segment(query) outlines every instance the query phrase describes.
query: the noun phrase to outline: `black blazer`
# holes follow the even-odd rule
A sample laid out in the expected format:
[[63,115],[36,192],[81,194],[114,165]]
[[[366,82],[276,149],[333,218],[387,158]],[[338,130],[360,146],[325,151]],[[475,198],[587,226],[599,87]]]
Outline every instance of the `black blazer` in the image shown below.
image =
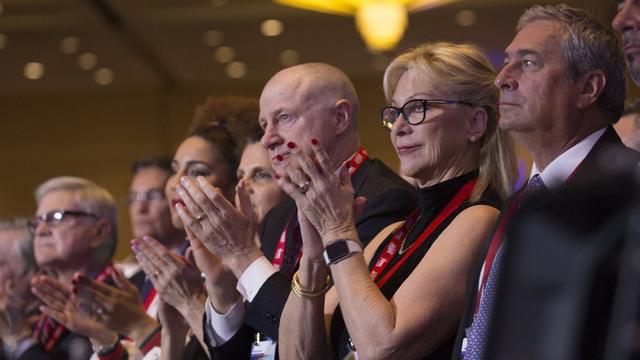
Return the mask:
[[[540,208],[558,199],[565,189],[584,186],[598,178],[609,176],[614,172],[624,172],[636,167],[640,158],[640,154],[624,146],[613,127],[609,126],[570,178],[559,188],[553,190],[541,197],[534,197],[530,202],[523,204],[521,208]],[[452,359],[459,360],[462,342],[465,336],[465,329],[470,326],[473,320],[474,307],[477,294],[477,288],[481,271],[495,228],[484,244],[484,249],[478,257],[472,271],[473,276],[469,279],[465,301],[466,307],[460,322]],[[503,267],[509,260],[509,243],[505,242],[505,256],[503,262]],[[503,209],[508,209],[510,204],[518,195],[513,194]],[[504,215],[504,211],[495,225],[500,223]],[[507,226],[507,232],[511,234],[509,230],[510,226]],[[511,238],[510,242],[517,241]]]
[[[379,160],[367,159],[351,178],[356,197],[362,196],[367,198],[365,209],[356,222],[360,240],[366,245],[383,229],[390,224],[404,219],[418,206],[417,197],[417,190]],[[219,359],[232,357],[237,358],[248,358],[252,341],[256,330],[277,341],[280,317],[290,293],[290,280],[281,273],[276,271],[263,285],[252,302],[247,304],[244,327],[231,339],[222,346],[210,349],[210,354]],[[272,260],[279,239],[287,223],[297,213],[294,200],[289,200],[271,210],[261,224],[260,235],[263,253],[267,259]],[[205,326],[209,326],[210,322],[205,320]]]

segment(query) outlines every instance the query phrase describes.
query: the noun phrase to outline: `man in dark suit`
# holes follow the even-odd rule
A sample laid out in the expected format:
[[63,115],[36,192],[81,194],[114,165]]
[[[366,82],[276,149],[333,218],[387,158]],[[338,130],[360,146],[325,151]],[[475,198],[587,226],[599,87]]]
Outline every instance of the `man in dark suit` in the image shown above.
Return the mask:
[[488,240],[486,255],[470,285],[468,308],[461,322],[454,358],[475,359],[487,359],[487,341],[490,335],[493,315],[496,311],[494,304],[499,288],[504,258],[508,260],[508,244],[519,239],[503,241],[507,225],[517,212],[522,201],[528,198],[541,199],[531,193],[551,194],[604,173],[602,164],[621,161],[626,168],[633,166],[637,154],[625,148],[611,126],[623,112],[626,89],[624,67],[620,42],[609,28],[597,22],[586,12],[563,5],[549,6],[535,6],[525,11],[518,23],[516,36],[505,52],[505,64],[495,80],[501,92],[500,108],[501,114],[500,127],[508,131],[531,152],[534,162],[530,179],[524,190],[514,195],[498,221],[495,232]]
[[[357,129],[358,100],[351,82],[343,72],[327,64],[313,63],[295,66],[280,71],[266,84],[260,99],[260,123],[265,132],[261,142],[269,151],[273,162],[285,161],[291,150],[298,147],[309,154],[312,142],[317,142],[325,148],[336,167],[348,161],[356,196],[368,199],[357,223],[361,240],[366,244],[383,228],[406,217],[416,205],[416,194],[414,189],[380,161],[371,158],[359,144]],[[205,245],[213,252],[219,255],[238,280],[237,288],[241,295],[235,304],[220,304],[212,295],[207,303],[205,334],[211,353],[216,357],[233,356],[240,359],[248,355],[257,331],[273,340],[277,339],[280,316],[290,292],[290,280],[298,265],[301,249],[301,240],[295,204],[291,199],[272,210],[265,218],[260,230],[261,252],[253,248],[250,239],[232,241],[243,245],[230,250],[205,240]],[[260,344],[275,352],[275,346],[269,340]],[[306,182],[299,184],[300,191],[304,192],[310,185]],[[254,352],[260,352],[260,346],[254,346]],[[245,309],[242,298],[247,301]]]

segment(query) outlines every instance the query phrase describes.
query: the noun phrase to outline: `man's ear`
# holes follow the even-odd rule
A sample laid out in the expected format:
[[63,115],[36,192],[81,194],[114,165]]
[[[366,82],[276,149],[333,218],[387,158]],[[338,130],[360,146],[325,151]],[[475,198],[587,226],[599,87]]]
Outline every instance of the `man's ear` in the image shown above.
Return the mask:
[[577,101],[577,107],[580,109],[585,109],[595,104],[604,89],[606,82],[606,76],[601,70],[597,69],[590,71],[582,76],[578,81],[580,85],[580,92]]
[[336,102],[335,109],[335,119],[336,123],[335,130],[335,135],[340,135],[346,131],[353,120],[352,121],[353,113],[352,115],[353,106],[349,100],[341,99]]
[[94,237],[90,241],[90,246],[93,248],[97,248],[108,239],[109,235],[112,231],[110,223],[105,219],[103,218],[97,221]]
[[471,142],[475,142],[482,138],[486,131],[488,122],[488,113],[484,107],[473,107],[471,111],[468,122],[469,126],[468,125],[467,136]]

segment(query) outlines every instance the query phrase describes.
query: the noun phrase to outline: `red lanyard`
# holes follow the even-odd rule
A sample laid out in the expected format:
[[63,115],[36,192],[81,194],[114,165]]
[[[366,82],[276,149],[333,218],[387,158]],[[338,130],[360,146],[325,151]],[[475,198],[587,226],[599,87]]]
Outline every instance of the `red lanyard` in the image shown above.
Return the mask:
[[[55,347],[62,336],[67,330],[63,325],[58,323],[44,314],[43,313],[37,324],[33,337],[43,345],[45,351],[50,352]],[[94,279],[99,282],[103,282],[110,276],[111,272],[116,270],[110,262]],[[55,330],[50,328],[55,325]]]
[[157,293],[156,289],[152,287],[148,292],[148,293],[144,300],[143,305],[145,311],[148,311],[149,307],[155,298]]
[[[280,270],[283,262],[285,253],[286,237],[288,230],[290,224],[296,214],[294,213],[287,223],[283,231],[280,236],[273,258],[272,263],[276,270]],[[348,170],[351,177],[368,158],[368,154],[364,148],[365,147],[360,147],[358,151],[347,161]],[[301,252],[297,255],[296,264],[297,264],[302,254]]]
[[[515,197],[513,201],[509,205],[504,216],[501,219],[493,235],[481,272],[481,279],[476,296],[476,299],[474,309],[474,314],[478,311],[483,291],[486,285],[492,264],[504,240],[504,235],[508,222],[515,214],[526,190],[526,185]],[[582,161],[566,179],[563,185],[567,183],[575,174],[582,163]]]
[[479,306],[481,297],[489,275],[492,264],[503,242],[506,225],[513,216],[518,208],[524,193],[524,189],[516,195],[514,199],[509,205],[504,216],[501,219],[492,237],[482,270],[480,286],[477,293],[474,311],[476,313]]
[[[466,201],[467,201],[477,182],[477,177],[472,179],[463,186],[429,225],[398,261],[377,283],[378,288],[381,288],[389,279],[406,261],[434,231],[446,219]],[[404,238],[408,235],[407,233],[421,214],[421,210],[418,208],[410,215],[408,219],[393,232],[392,237],[384,250],[377,259],[370,273],[375,282],[380,275],[398,252]]]
[[[277,271],[279,271],[284,259],[286,239],[286,236],[288,232],[289,226],[294,216],[297,216],[295,212],[290,218],[280,236],[272,262],[273,265]],[[298,262],[302,254],[301,255],[301,251],[297,256],[296,263]]]

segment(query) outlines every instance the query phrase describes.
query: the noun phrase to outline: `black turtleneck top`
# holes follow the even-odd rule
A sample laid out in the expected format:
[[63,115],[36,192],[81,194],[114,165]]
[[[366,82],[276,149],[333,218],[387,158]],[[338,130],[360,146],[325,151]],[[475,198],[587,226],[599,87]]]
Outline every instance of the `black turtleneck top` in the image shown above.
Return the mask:
[[[472,179],[478,176],[478,170],[471,172],[426,188],[419,189],[421,214],[414,227],[407,235],[402,248],[407,250],[417,239],[464,185]],[[467,201],[451,214],[439,225],[410,257],[397,270],[382,287],[381,291],[387,299],[391,299],[397,290],[419,264],[430,248],[433,243],[458,214],[471,206],[478,205],[488,205],[500,209],[501,202],[494,191],[487,190],[478,201],[472,203]],[[333,316],[331,324],[331,341],[334,353],[337,359],[343,359],[351,350],[348,344],[349,337],[339,305]],[[435,351],[424,358],[429,360],[450,359],[453,345],[455,338],[455,333],[444,344]],[[369,266],[370,270],[393,236],[389,235],[378,247]],[[402,256],[397,253],[378,277],[382,278],[399,260]]]

